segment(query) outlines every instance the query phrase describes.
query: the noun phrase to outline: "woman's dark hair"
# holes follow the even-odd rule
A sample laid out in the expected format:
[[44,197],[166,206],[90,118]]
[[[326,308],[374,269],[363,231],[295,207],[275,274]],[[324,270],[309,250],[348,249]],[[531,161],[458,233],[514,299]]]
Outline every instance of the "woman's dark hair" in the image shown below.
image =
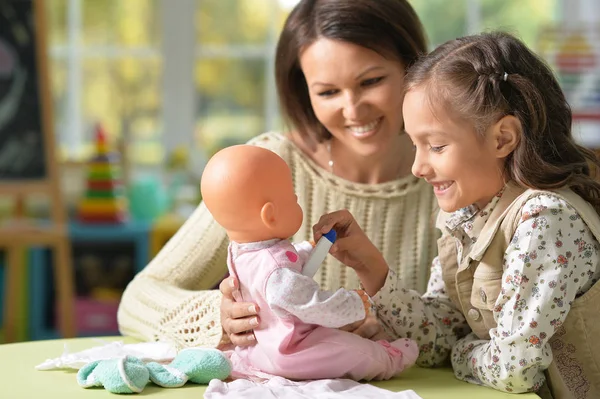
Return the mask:
[[600,163],[594,152],[577,144],[572,135],[572,113],[559,84],[547,64],[518,39],[508,33],[495,32],[470,36],[448,41],[415,63],[408,72],[405,83],[405,90],[424,87],[433,110],[440,105],[460,119],[472,121],[477,132],[482,134],[492,125],[507,115],[512,115],[519,120],[522,130],[519,144],[506,161],[504,173],[506,178],[513,180],[524,187],[539,189],[554,189],[567,186],[590,203],[600,212],[600,183],[594,179]]
[[310,137],[320,142],[329,138],[330,134],[318,120],[311,105],[307,84],[299,62],[300,53],[308,46],[320,38],[333,39],[355,44],[375,51],[387,58],[401,60],[406,68],[420,55],[426,52],[426,39],[420,20],[407,0],[301,0],[291,12],[286,21],[279,39],[276,50],[275,75],[280,104],[284,117],[301,135]]

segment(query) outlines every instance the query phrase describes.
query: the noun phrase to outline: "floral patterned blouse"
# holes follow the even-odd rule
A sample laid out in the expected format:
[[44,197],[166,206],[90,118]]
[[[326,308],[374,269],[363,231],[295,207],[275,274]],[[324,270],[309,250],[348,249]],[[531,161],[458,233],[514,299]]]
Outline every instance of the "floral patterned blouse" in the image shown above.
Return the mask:
[[[417,363],[421,366],[441,365],[450,357],[456,377],[469,382],[490,386],[499,390],[518,393],[537,390],[544,381],[544,370],[551,364],[552,356],[549,341],[557,328],[564,322],[573,300],[588,290],[600,277],[599,244],[579,215],[569,204],[550,193],[533,196],[525,203],[516,232],[504,255],[504,272],[501,292],[495,304],[494,313],[498,328],[490,331],[491,340],[481,340],[471,332],[463,314],[450,300],[446,293],[439,258],[433,260],[427,291],[422,297],[416,291],[405,289],[393,271],[389,272],[384,286],[373,299],[377,306],[379,319],[398,337],[407,337],[416,340],[421,350]],[[459,261],[472,247],[500,197],[500,192],[481,212],[474,205],[457,211],[446,221],[446,228],[456,239]]]

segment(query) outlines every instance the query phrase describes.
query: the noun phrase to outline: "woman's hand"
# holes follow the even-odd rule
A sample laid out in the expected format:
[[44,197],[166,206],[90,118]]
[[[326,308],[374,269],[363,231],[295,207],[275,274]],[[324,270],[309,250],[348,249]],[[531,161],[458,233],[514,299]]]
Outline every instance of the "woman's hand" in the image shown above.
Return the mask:
[[373,296],[380,290],[384,283],[387,276],[388,266],[380,251],[375,246],[365,234],[349,211],[342,210],[323,215],[320,219],[313,227],[313,231],[315,242],[318,242],[322,235],[333,229],[336,231],[336,240],[329,252],[341,262],[355,270],[367,294]]
[[252,329],[259,325],[258,314],[258,306],[252,303],[236,302],[234,298],[240,298],[238,280],[231,276],[223,280],[219,287],[222,294],[221,311],[221,325],[232,343],[237,346],[247,346],[254,345],[256,342]]

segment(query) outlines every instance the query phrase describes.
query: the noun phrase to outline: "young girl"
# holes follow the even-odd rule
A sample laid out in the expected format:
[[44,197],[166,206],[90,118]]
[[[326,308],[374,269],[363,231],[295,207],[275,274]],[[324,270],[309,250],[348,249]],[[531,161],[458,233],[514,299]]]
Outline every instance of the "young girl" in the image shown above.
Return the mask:
[[537,392],[543,397],[566,398],[600,398],[600,331],[600,262],[599,251],[600,225],[600,184],[590,176],[599,163],[592,152],[577,145],[571,134],[571,111],[561,90],[547,65],[515,38],[502,32],[460,38],[446,43],[417,62],[408,73],[403,111],[406,131],[416,149],[413,173],[431,184],[441,209],[436,224],[443,234],[438,243],[438,256],[433,262],[427,293],[422,296],[406,288],[346,210],[326,215],[314,226],[315,240],[334,227],[339,237],[330,252],[357,272],[363,286],[378,306],[378,317],[398,335],[416,340],[420,345],[419,365],[436,366],[450,358],[457,378],[509,392]]

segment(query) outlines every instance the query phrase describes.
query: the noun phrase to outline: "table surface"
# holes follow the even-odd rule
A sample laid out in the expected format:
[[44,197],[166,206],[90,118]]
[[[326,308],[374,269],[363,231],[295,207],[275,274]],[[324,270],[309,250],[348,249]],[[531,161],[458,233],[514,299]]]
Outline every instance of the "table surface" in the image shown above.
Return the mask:
[[[100,345],[99,340],[92,338],[78,338],[76,339],[52,340],[0,345],[0,371],[1,397],[14,399],[29,398],[114,398],[118,397],[101,388],[85,389],[79,387],[76,381],[76,370],[60,370],[38,371],[34,367],[47,359],[58,357],[62,354],[66,343],[70,353]],[[372,383],[373,385],[392,391],[413,390],[424,399],[456,399],[475,398],[498,399],[515,399],[515,395],[503,393],[486,387],[477,386],[457,380],[450,369],[428,369],[413,367],[392,380]],[[189,383],[180,388],[165,389],[149,383],[145,388],[141,395],[151,394],[153,398],[169,398],[173,399],[198,398],[205,391],[205,386]],[[127,343],[135,343],[134,339],[122,337],[103,337],[102,340],[106,342],[121,340]],[[534,394],[519,395],[519,399],[535,399],[540,397]]]

